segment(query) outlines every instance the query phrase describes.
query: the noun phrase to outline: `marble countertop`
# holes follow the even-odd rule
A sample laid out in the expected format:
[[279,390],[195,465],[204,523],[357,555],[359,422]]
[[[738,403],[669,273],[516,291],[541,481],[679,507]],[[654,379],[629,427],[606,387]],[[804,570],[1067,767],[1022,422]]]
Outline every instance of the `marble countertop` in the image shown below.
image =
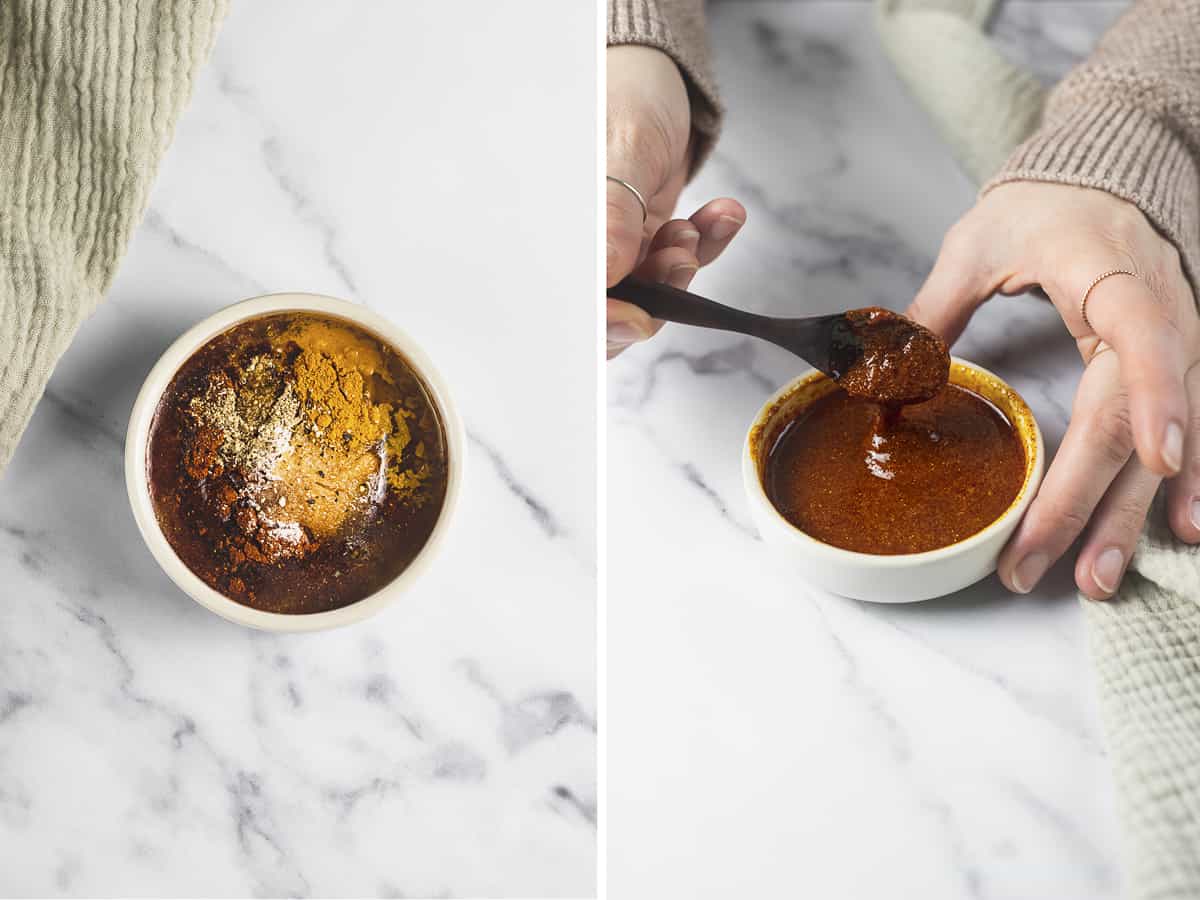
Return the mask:
[[[437,4],[351,4],[258,0],[234,6],[162,168],[147,215],[109,296],[64,358],[0,487],[0,894],[8,896],[580,896],[594,892],[596,819],[594,310],[579,291],[595,271],[595,251],[577,236],[595,228],[595,108],[574,98],[595,96],[595,74],[578,63],[578,47],[594,40],[595,17],[587,6],[542,2],[555,16],[512,17],[497,4],[478,4],[469,29]],[[122,450],[128,413],[141,380],[164,348],[194,321],[240,298],[278,290],[316,291],[356,299],[387,315],[421,341],[453,386],[469,429],[471,458],[460,512],[441,559],[402,602],[362,625],[311,636],[271,636],[229,625],[189,600],[160,573],[136,531],[124,493]],[[535,53],[516,52],[540,21],[554,25]]]
[[[778,349],[739,337],[669,326],[656,340],[626,353],[608,367],[608,848],[613,896],[735,897],[1111,898],[1119,895],[1118,827],[1110,775],[1069,559],[1055,567],[1033,595],[1013,597],[993,578],[944,599],[906,606],[858,604],[810,588],[766,553],[749,520],[740,480],[739,453],[746,426],[766,397],[796,373],[796,362]],[[878,303],[903,309],[929,269],[945,229],[971,204],[975,191],[894,77],[875,39],[870,3],[817,2],[721,2],[710,5],[720,80],[730,112],[717,153],[683,197],[684,214],[712,196],[732,194],[748,206],[749,222],[725,257],[695,280],[696,291],[762,312],[798,316]],[[1062,438],[1081,365],[1072,343],[1047,304],[1026,297],[994,300],[979,313],[955,351],[1006,377],[1029,400],[1052,450]],[[1008,2],[994,29],[1005,50],[1052,81],[1088,50],[1122,3]]]

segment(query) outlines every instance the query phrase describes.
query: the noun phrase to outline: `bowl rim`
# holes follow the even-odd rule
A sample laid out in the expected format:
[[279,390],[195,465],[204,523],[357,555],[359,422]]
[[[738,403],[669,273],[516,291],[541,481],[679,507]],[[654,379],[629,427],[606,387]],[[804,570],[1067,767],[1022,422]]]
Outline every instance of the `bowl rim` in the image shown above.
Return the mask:
[[[164,351],[146,377],[133,404],[126,435],[124,467],[127,491],[134,518],[144,541],[158,565],[179,589],[210,611],[230,621],[259,630],[279,632],[307,632],[344,626],[363,620],[396,600],[424,572],[443,544],[461,492],[466,450],[465,428],[443,377],[417,342],[398,326],[363,305],[327,295],[301,292],[281,292],[257,296],[231,304],[191,326]],[[266,315],[289,312],[311,312],[342,318],[364,328],[395,348],[423,380],[442,418],[447,444],[447,486],[442,508],[427,540],[409,565],[392,580],[366,597],[337,609],[314,613],[294,614],[270,612],[243,605],[205,584],[176,554],[158,524],[150,494],[145,460],[150,427],[161,397],[179,368],[211,338],[246,320]]]
[[[984,367],[953,355],[951,365],[969,369],[1002,385],[1022,405],[1024,422],[1032,430],[1034,457],[1027,462],[1025,476],[1017,495],[1002,514],[978,532],[949,545],[915,553],[899,554],[873,554],[845,549],[820,541],[787,520],[771,501],[762,482],[754,455],[755,432],[765,425],[777,404],[816,376],[829,377],[810,366],[774,393],[757,411],[743,441],[742,464],[745,491],[751,502],[767,512],[774,523],[784,528],[800,546],[831,562],[886,569],[899,569],[952,558],[967,553],[988,542],[1020,521],[1036,493],[1043,473],[1045,449],[1041,430],[1025,398],[1003,379]],[[1020,423],[1013,422],[1014,428],[1021,429]]]

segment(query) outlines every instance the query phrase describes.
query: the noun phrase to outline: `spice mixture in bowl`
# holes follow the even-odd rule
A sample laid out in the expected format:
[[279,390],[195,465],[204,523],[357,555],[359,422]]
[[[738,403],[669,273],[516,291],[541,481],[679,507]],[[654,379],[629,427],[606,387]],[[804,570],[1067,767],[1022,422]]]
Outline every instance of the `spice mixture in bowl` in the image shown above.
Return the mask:
[[395,581],[421,556],[444,518],[451,478],[458,465],[439,398],[419,369],[389,341],[347,317],[327,312],[329,305],[354,310],[354,320],[368,314],[340,301],[312,298],[317,309],[276,309],[242,318],[202,340],[168,375],[142,433],[131,423],[131,443],[141,444],[144,485],[158,534],[148,533],[148,523],[138,518],[152,550],[159,535],[192,577],[226,600],[270,616],[301,618],[330,614],[375,596]]

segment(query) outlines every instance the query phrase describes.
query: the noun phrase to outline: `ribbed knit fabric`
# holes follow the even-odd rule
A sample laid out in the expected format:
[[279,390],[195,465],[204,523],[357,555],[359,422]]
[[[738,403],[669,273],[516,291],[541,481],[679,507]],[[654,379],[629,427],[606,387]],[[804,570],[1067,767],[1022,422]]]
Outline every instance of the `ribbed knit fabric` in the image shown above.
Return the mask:
[[2,0],[0,8],[0,471],[7,464],[53,369],[77,329],[106,292],[144,206],[158,163],[170,140],[178,116],[190,94],[193,77],[209,53],[228,0]]
[[1101,189],[1134,203],[1180,251],[1185,270],[1195,290],[1200,272],[1200,179],[1197,172],[1197,154],[1200,150],[1200,0],[1145,0],[1130,7],[1102,39],[1087,61],[1073,70],[1051,93],[1036,133],[1015,150],[982,191],[1011,180],[1047,181]]
[[638,44],[657,48],[671,56],[683,75],[691,98],[693,135],[692,170],[696,170],[708,156],[718,136],[723,112],[712,70],[711,55],[708,42],[703,0],[608,0],[608,46]]

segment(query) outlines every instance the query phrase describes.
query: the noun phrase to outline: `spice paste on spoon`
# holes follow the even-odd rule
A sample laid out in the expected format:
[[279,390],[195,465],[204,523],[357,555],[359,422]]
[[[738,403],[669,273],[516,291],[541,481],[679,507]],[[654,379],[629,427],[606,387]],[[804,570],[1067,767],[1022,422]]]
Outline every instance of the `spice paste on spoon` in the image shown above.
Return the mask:
[[906,317],[880,307],[870,307],[845,312],[846,332],[836,336],[831,355],[831,371],[838,383],[847,393],[879,404],[896,406],[923,402],[932,398],[946,385],[950,369],[950,357],[946,344],[937,334]]

